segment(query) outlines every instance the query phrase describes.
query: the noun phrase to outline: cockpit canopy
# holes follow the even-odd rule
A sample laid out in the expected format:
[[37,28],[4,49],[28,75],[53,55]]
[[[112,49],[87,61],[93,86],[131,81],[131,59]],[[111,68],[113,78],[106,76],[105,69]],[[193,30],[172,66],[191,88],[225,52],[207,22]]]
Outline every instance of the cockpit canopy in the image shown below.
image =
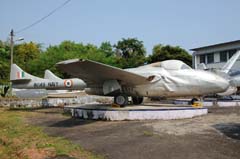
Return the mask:
[[192,68],[183,62],[179,60],[165,60],[167,61],[158,62],[150,64],[151,67],[161,67],[167,70],[179,70],[188,69],[192,69]]

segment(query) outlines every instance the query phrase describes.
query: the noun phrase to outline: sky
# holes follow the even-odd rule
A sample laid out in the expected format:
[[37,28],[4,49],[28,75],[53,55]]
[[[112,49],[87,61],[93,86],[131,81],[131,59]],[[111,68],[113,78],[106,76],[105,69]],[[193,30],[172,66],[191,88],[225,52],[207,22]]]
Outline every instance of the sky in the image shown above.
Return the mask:
[[[38,24],[22,32],[16,34],[15,38],[24,37],[25,42],[33,41],[42,44],[45,48],[51,45],[56,45],[65,40],[70,40],[78,43],[81,42],[85,44],[90,43],[99,46],[103,41],[108,41],[114,44],[123,38],[136,38],[143,41],[149,55],[154,45],[159,44],[179,46],[187,50],[198,47],[240,39],[240,0],[159,0],[71,0],[69,3],[47,18]],[[67,0],[0,0],[0,40],[5,41],[8,37],[11,30],[18,31],[38,20],[65,2]]]

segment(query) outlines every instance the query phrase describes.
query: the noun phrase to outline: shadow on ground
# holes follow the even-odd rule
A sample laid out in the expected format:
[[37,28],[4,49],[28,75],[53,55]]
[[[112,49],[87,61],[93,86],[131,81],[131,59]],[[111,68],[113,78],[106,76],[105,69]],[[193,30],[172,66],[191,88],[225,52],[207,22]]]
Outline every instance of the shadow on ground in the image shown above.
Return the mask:
[[9,108],[8,111],[19,111],[34,112],[38,113],[53,114],[57,114],[62,113],[63,108],[61,107],[17,107],[15,108]]
[[217,124],[213,126],[216,129],[228,137],[232,138],[233,139],[240,140],[240,123],[219,123],[221,124]]
[[71,127],[83,125],[88,124],[90,124],[96,121],[92,120],[83,120],[74,118],[70,118],[65,120],[59,121],[57,122],[52,124],[52,125],[49,126],[52,127],[60,127],[58,128],[63,127]]

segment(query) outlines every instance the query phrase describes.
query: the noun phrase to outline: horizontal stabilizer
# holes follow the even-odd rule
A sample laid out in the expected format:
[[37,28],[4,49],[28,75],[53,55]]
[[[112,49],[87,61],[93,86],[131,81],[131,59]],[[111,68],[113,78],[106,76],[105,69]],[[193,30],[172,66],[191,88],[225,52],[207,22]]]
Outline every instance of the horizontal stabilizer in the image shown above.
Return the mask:
[[45,70],[44,79],[55,80],[62,80],[62,79],[58,77],[49,70]]

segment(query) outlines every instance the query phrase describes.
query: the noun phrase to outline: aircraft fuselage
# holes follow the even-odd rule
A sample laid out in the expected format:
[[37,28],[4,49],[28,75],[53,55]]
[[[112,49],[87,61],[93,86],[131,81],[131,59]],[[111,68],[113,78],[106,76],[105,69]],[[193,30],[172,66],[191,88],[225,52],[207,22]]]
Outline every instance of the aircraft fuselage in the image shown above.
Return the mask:
[[[130,96],[154,97],[182,97],[187,96],[191,97],[207,95],[213,93],[226,91],[229,86],[229,82],[225,79],[218,75],[211,72],[204,71],[200,70],[187,69],[179,70],[173,70],[171,71],[160,68],[152,68],[148,71],[145,69],[133,68],[135,69],[126,69],[126,71],[133,72],[141,75],[147,77],[154,76],[152,82],[148,84],[132,86],[126,86],[122,85],[122,92]],[[89,88],[85,89],[87,94],[100,95],[104,95],[103,89],[100,85],[99,87]],[[106,96],[112,96],[111,94]],[[119,80],[120,84],[121,86],[121,82]]]
[[[193,70],[189,69],[189,70],[185,69],[187,70],[168,71],[164,70],[145,73],[142,73],[146,76],[147,75],[155,75],[156,81],[146,85],[139,85],[133,88],[133,92],[135,92],[138,96],[159,97],[157,96],[167,97],[190,96],[200,96],[218,92],[224,92],[229,86],[229,82],[225,79],[213,73],[199,70]],[[140,72],[137,73],[141,74]]]
[[18,83],[17,81],[13,83],[12,87],[14,88],[21,89],[40,89],[57,90],[83,90],[86,86],[86,85],[82,80],[76,79],[57,80],[56,80],[39,79],[37,80],[33,80],[28,82],[24,82],[22,83],[19,81]]

